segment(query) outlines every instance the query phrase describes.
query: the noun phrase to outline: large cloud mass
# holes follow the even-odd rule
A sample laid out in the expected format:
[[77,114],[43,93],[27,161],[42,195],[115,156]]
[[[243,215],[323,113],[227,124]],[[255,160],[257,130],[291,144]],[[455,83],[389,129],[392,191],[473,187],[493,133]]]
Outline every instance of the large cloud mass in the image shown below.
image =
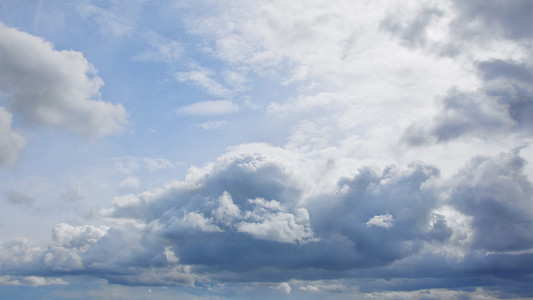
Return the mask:
[[[298,170],[287,158],[291,155],[284,150],[261,145],[250,145],[254,154],[236,150],[221,157],[214,163],[199,169],[191,169],[187,178],[154,191],[116,198],[114,208],[104,212],[109,218],[122,221],[112,226],[74,226],[59,224],[53,229],[51,244],[41,248],[22,239],[2,243],[2,272],[4,276],[31,276],[37,273],[51,277],[72,274],[86,274],[105,278],[111,282],[129,285],[189,285],[214,281],[286,281],[292,279],[306,280],[347,277],[371,280],[386,270],[396,278],[411,278],[413,269],[423,269],[422,277],[445,276],[451,288],[463,286],[464,282],[453,280],[462,270],[493,276],[494,285],[510,279],[509,274],[527,274],[532,271],[528,252],[533,246],[533,212],[531,208],[532,184],[523,173],[524,160],[518,155],[518,150],[493,157],[476,157],[451,180],[441,179],[437,168],[417,162],[404,169],[392,166],[380,171],[365,167],[356,171],[354,176],[340,179],[334,192],[306,198],[303,193],[306,183],[297,178]],[[404,284],[394,283],[395,288],[411,289],[408,279]],[[418,288],[432,287],[420,281]],[[371,268],[372,272],[359,272]]]

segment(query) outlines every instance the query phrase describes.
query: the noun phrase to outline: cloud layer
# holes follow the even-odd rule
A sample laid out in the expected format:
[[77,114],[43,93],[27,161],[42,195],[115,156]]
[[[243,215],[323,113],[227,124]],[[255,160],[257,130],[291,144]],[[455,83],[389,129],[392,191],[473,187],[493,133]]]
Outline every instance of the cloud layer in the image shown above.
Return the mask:
[[[73,276],[91,277],[122,286],[170,286],[226,292],[232,288],[262,288],[278,295],[378,298],[480,298],[530,297],[533,293],[533,188],[531,162],[533,99],[533,31],[530,2],[514,0],[503,5],[496,1],[441,2],[339,1],[334,4],[312,1],[207,4],[185,4],[175,11],[185,12],[183,27],[194,42],[171,41],[150,31],[114,22],[112,14],[91,9],[89,15],[105,16],[113,36],[135,36],[134,31],[143,32],[141,41],[151,50],[132,57],[134,61],[166,63],[171,84],[201,90],[193,104],[172,103],[171,118],[199,120],[200,129],[217,129],[228,125],[251,138],[216,153],[202,166],[189,165],[184,177],[158,186],[145,185],[143,175],[178,169],[170,159],[126,155],[110,159],[121,176],[115,185],[118,192],[106,207],[93,210],[94,219],[56,225],[45,244],[18,237],[0,242],[0,285],[63,285]],[[104,83],[80,51],[56,50],[43,39],[0,24],[0,101],[0,166],[13,166],[26,141],[15,128],[35,124],[97,138],[120,131],[127,122],[123,106],[102,101],[99,92]],[[201,153],[233,143],[234,136],[217,136],[211,131],[200,131],[206,136],[194,151]],[[31,209],[37,200],[16,191],[5,193],[9,207]],[[89,198],[76,183],[61,193],[62,201],[86,202]],[[189,143],[191,136],[180,135],[179,145]],[[161,149],[157,151],[169,155],[177,149]],[[203,61],[217,61],[210,66],[201,66]],[[208,119],[222,115],[229,120]]]

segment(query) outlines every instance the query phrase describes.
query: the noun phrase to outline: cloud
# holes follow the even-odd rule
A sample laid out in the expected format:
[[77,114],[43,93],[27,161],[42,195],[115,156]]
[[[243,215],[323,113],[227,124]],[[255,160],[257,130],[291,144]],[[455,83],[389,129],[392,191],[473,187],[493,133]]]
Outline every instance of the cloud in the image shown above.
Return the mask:
[[81,188],[82,187],[76,186],[70,186],[66,188],[66,189],[61,195],[61,200],[70,203],[78,202],[79,201],[87,198],[87,196]]
[[[528,264],[533,246],[533,212],[528,202],[531,198],[532,184],[524,174],[524,162],[517,150],[490,157],[475,157],[451,178],[440,178],[438,168],[417,161],[405,168],[390,166],[380,171],[370,167],[361,167],[354,175],[339,178],[334,191],[306,194],[302,191],[311,183],[301,179],[300,168],[288,150],[263,145],[242,145],[202,168],[191,168],[186,179],[149,191],[116,199],[113,209],[107,215],[110,226],[58,224],[53,230],[49,245],[41,248],[26,240],[13,240],[0,244],[0,276],[37,276],[54,277],[71,274],[95,276],[121,285],[189,285],[214,282],[271,281],[284,292],[288,291],[286,283],[302,292],[349,292],[346,282],[309,282],[305,280],[348,278],[370,292],[387,288],[393,290],[417,290],[434,286],[434,277],[449,288],[497,285],[512,279],[508,274],[523,274],[513,278],[517,288],[526,291],[521,283],[533,267]],[[491,277],[492,283],[465,278],[466,274],[474,273]],[[390,279],[386,284],[380,281],[385,273]]]
[[134,59],[142,61],[153,61],[168,64],[175,63],[182,59],[184,50],[181,44],[176,41],[167,39],[163,37],[152,31],[144,30],[141,35],[149,45],[150,49],[142,52],[134,56]]
[[291,292],[291,288],[289,284],[285,282],[283,282],[276,286],[275,288],[279,290],[283,293],[286,294],[290,294]]
[[119,189],[122,190],[135,190],[139,189],[140,185],[140,181],[138,177],[134,176],[128,176],[124,180],[123,179],[119,185]]
[[[203,49],[239,69],[239,74],[225,73],[227,86],[238,87],[244,82],[240,72],[248,67],[258,72],[272,71],[283,78],[278,81],[296,88],[298,96],[271,104],[269,117],[277,117],[290,108],[287,119],[295,119],[285,148],[261,144],[247,144],[234,147],[214,161],[188,170],[185,179],[139,193],[116,197],[111,207],[101,211],[106,226],[58,224],[48,244],[40,247],[24,239],[0,243],[0,276],[43,276],[49,278],[72,275],[91,276],[121,285],[194,286],[213,290],[262,282],[267,289],[276,288],[285,293],[331,293],[335,296],[393,298],[529,297],[531,293],[533,238],[532,186],[525,160],[516,149],[496,155],[491,147],[484,156],[477,154],[509,135],[520,143],[531,137],[531,62],[527,48],[505,41],[514,38],[529,44],[528,21],[520,17],[526,2],[514,2],[499,11],[493,1],[425,7],[416,3],[408,7],[402,17],[384,14],[383,2],[370,1],[370,7],[344,0],[333,6],[313,1],[305,4],[294,2],[264,3],[250,12],[245,2],[238,9],[222,5],[223,15],[196,19],[193,23],[206,41]],[[198,86],[215,96],[223,97],[229,90],[218,81],[214,71],[178,72],[178,80]],[[200,102],[180,108],[179,113],[210,116],[235,112],[240,106],[228,100]],[[175,165],[163,159],[118,158],[116,166],[126,174],[170,168]],[[409,163],[413,148],[397,149],[391,142],[405,128],[403,141],[410,145],[436,147],[423,151],[425,160]],[[460,161],[468,161],[448,177],[441,169],[458,166]],[[481,144],[458,149],[458,143],[473,140]],[[123,182],[137,187],[135,178]],[[501,42],[510,48],[491,46]]]
[[7,197],[6,201],[11,204],[28,208],[33,206],[35,199],[24,194],[17,192],[13,191],[9,191],[6,195]]
[[182,107],[178,109],[178,113],[190,115],[205,116],[217,115],[221,115],[233,113],[239,110],[239,106],[232,101],[224,100],[211,100],[209,101],[204,101],[198,102]]
[[[40,38],[7,26],[0,22],[0,54],[0,89],[8,95],[6,101],[7,107],[11,113],[30,123],[47,126],[53,128],[59,128],[89,137],[99,137],[119,132],[127,122],[127,115],[123,106],[114,104],[101,100],[99,90],[104,83],[96,74],[94,67],[83,57],[82,53],[71,50],[56,51],[51,44]],[[6,118],[4,112],[2,117],[4,124]],[[12,134],[11,139],[16,139]]]
[[22,150],[25,144],[25,139],[20,135],[12,130],[11,126],[12,122],[12,115],[3,108],[5,107],[0,107],[0,166],[5,167],[9,167],[13,165],[18,159],[20,151]]
[[489,139],[496,135],[520,133],[521,134],[530,135],[533,123],[529,117],[533,110],[533,90],[530,86],[533,76],[528,65],[512,61],[496,60],[481,61],[477,66],[479,75],[483,82],[483,86],[473,92],[466,92],[453,89],[449,91],[447,96],[443,98],[440,110],[434,117],[430,124],[423,125],[412,123],[405,131],[402,139],[408,144],[418,146],[438,142],[446,142],[466,136],[474,136]]
[[434,18],[443,16],[443,12],[437,8],[428,6],[426,7],[422,7],[415,13],[406,14],[399,11],[395,11],[383,19],[380,24],[380,28],[384,29],[394,34],[399,36],[403,43],[409,46],[418,46],[422,47],[426,45],[426,42],[429,37],[428,34],[428,28],[434,20]]
[[181,72],[176,73],[176,79],[180,82],[191,83],[200,87],[204,89],[208,94],[219,97],[227,96],[230,94],[230,90],[225,87],[209,76],[212,76],[212,72],[205,70],[193,70],[195,71]]
[[117,168],[123,173],[128,174],[135,172],[142,171],[154,172],[167,169],[176,167],[176,164],[164,158],[144,157],[138,157],[127,156],[121,157],[113,158],[114,163]]
[[388,214],[382,215],[377,215],[369,219],[366,223],[367,227],[375,226],[378,227],[387,228],[385,229],[390,228],[394,226],[393,221],[394,223],[394,219],[393,216],[387,213]]
[[65,285],[69,283],[58,277],[54,278],[54,277],[29,276],[7,276],[3,275],[5,276],[0,276],[0,285],[30,286],[37,287],[37,286],[58,285]]
[[533,249],[533,209],[529,203],[533,197],[533,186],[524,173],[525,160],[518,156],[518,150],[507,153],[503,153],[494,158],[482,157],[474,158],[453,180],[455,185],[450,196],[450,202],[464,214],[473,216],[472,226],[475,231],[472,247],[492,251],[507,251]]
[[205,130],[213,130],[218,129],[227,125],[230,122],[223,120],[219,120],[221,121],[210,121],[202,123],[198,125],[199,127]]

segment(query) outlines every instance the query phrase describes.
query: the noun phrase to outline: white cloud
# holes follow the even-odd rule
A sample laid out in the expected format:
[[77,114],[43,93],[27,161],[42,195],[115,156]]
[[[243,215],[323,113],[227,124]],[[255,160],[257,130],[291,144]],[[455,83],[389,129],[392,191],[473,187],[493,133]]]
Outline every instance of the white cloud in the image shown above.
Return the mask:
[[232,224],[233,220],[240,217],[240,210],[238,206],[234,204],[233,200],[230,194],[226,190],[218,199],[219,204],[217,208],[211,212],[217,222],[228,226]]
[[61,198],[63,201],[70,202],[76,202],[87,198],[87,194],[82,190],[80,186],[70,186],[66,188],[66,190],[61,194]]
[[12,115],[0,106],[0,166],[7,167],[11,166],[18,160],[19,154],[25,144],[25,139],[17,133],[13,131],[11,127],[12,123]]
[[203,116],[216,115],[220,115],[233,113],[239,110],[239,106],[232,101],[224,100],[211,100],[205,101],[198,102],[179,108],[178,112],[182,114]]
[[141,35],[149,45],[150,49],[142,52],[134,56],[134,59],[144,61],[152,61],[164,63],[169,64],[178,62],[182,58],[184,50],[180,43],[176,41],[167,39],[163,37],[152,31],[146,30]]
[[141,170],[145,170],[151,172],[163,170],[171,168],[176,167],[176,164],[164,158],[141,157],[124,156],[126,157],[119,157],[113,159],[116,167],[123,173],[128,174]]
[[182,224],[186,226],[188,226],[199,229],[206,232],[219,232],[223,231],[219,227],[212,223],[212,220],[205,218],[203,214],[196,212],[190,212],[184,216],[182,220]]
[[382,215],[378,215],[374,216],[367,221],[366,224],[367,227],[373,227],[371,226],[386,228],[386,229],[390,228],[394,226],[394,220],[393,216],[387,213],[388,214]]
[[9,276],[5,275],[0,277],[0,286],[4,285],[27,286],[31,286],[35,287],[39,286],[56,285],[65,285],[69,283],[58,277],[52,277],[30,276]]
[[202,123],[198,125],[199,127],[205,130],[213,130],[226,126],[228,123],[229,122],[224,120],[220,120],[218,121],[210,121]]
[[286,294],[290,294],[292,289],[291,288],[289,284],[285,282],[281,282],[283,283],[278,284],[275,288],[281,291],[282,293]]
[[221,97],[227,96],[230,94],[230,90],[215,80],[210,77],[212,72],[205,70],[193,70],[195,71],[181,72],[176,73],[176,79],[181,82],[187,83],[191,83],[198,86],[202,88],[209,94],[214,96]]
[[257,198],[248,200],[249,204],[254,204],[254,210],[245,212],[243,219],[240,223],[236,224],[238,231],[249,234],[259,239],[269,240],[286,243],[304,243],[318,240],[313,237],[313,232],[310,225],[308,211],[304,208],[298,208],[295,215],[287,211],[279,202],[274,200],[268,201],[262,198]]
[[[85,58],[82,53],[71,50],[56,51],[51,44],[40,38],[7,26],[0,22],[0,90],[7,93],[7,106],[10,112],[31,123],[68,130],[89,137],[98,137],[119,132],[127,122],[127,115],[123,106],[114,104],[101,100],[99,90],[103,86],[103,82],[96,72],[94,68]],[[2,116],[4,124],[7,117]]]

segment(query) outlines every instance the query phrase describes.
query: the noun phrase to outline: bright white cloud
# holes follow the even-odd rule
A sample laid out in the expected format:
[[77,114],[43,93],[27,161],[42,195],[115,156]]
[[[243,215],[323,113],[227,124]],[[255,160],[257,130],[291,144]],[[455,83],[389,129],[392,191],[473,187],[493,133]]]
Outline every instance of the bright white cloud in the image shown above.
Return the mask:
[[371,218],[366,222],[366,226],[369,227],[373,227],[371,226],[386,228],[386,229],[390,228],[394,226],[393,221],[394,223],[394,219],[393,216],[387,213],[388,214],[382,215],[377,215]]
[[286,294],[290,294],[292,289],[291,288],[289,284],[285,282],[283,282],[276,286],[276,289],[280,290],[282,293]]
[[182,220],[183,225],[188,226],[199,229],[206,232],[218,232],[222,231],[219,227],[212,223],[212,220],[205,218],[203,214],[195,212],[190,212],[184,216]]
[[227,125],[228,123],[228,121],[222,120],[218,121],[210,121],[202,123],[198,125],[199,127],[205,130],[213,130],[218,129]]
[[224,100],[210,100],[208,101],[204,101],[198,102],[182,107],[178,109],[178,113],[190,115],[204,116],[217,115],[221,115],[233,113],[239,111],[239,106],[232,101]]

